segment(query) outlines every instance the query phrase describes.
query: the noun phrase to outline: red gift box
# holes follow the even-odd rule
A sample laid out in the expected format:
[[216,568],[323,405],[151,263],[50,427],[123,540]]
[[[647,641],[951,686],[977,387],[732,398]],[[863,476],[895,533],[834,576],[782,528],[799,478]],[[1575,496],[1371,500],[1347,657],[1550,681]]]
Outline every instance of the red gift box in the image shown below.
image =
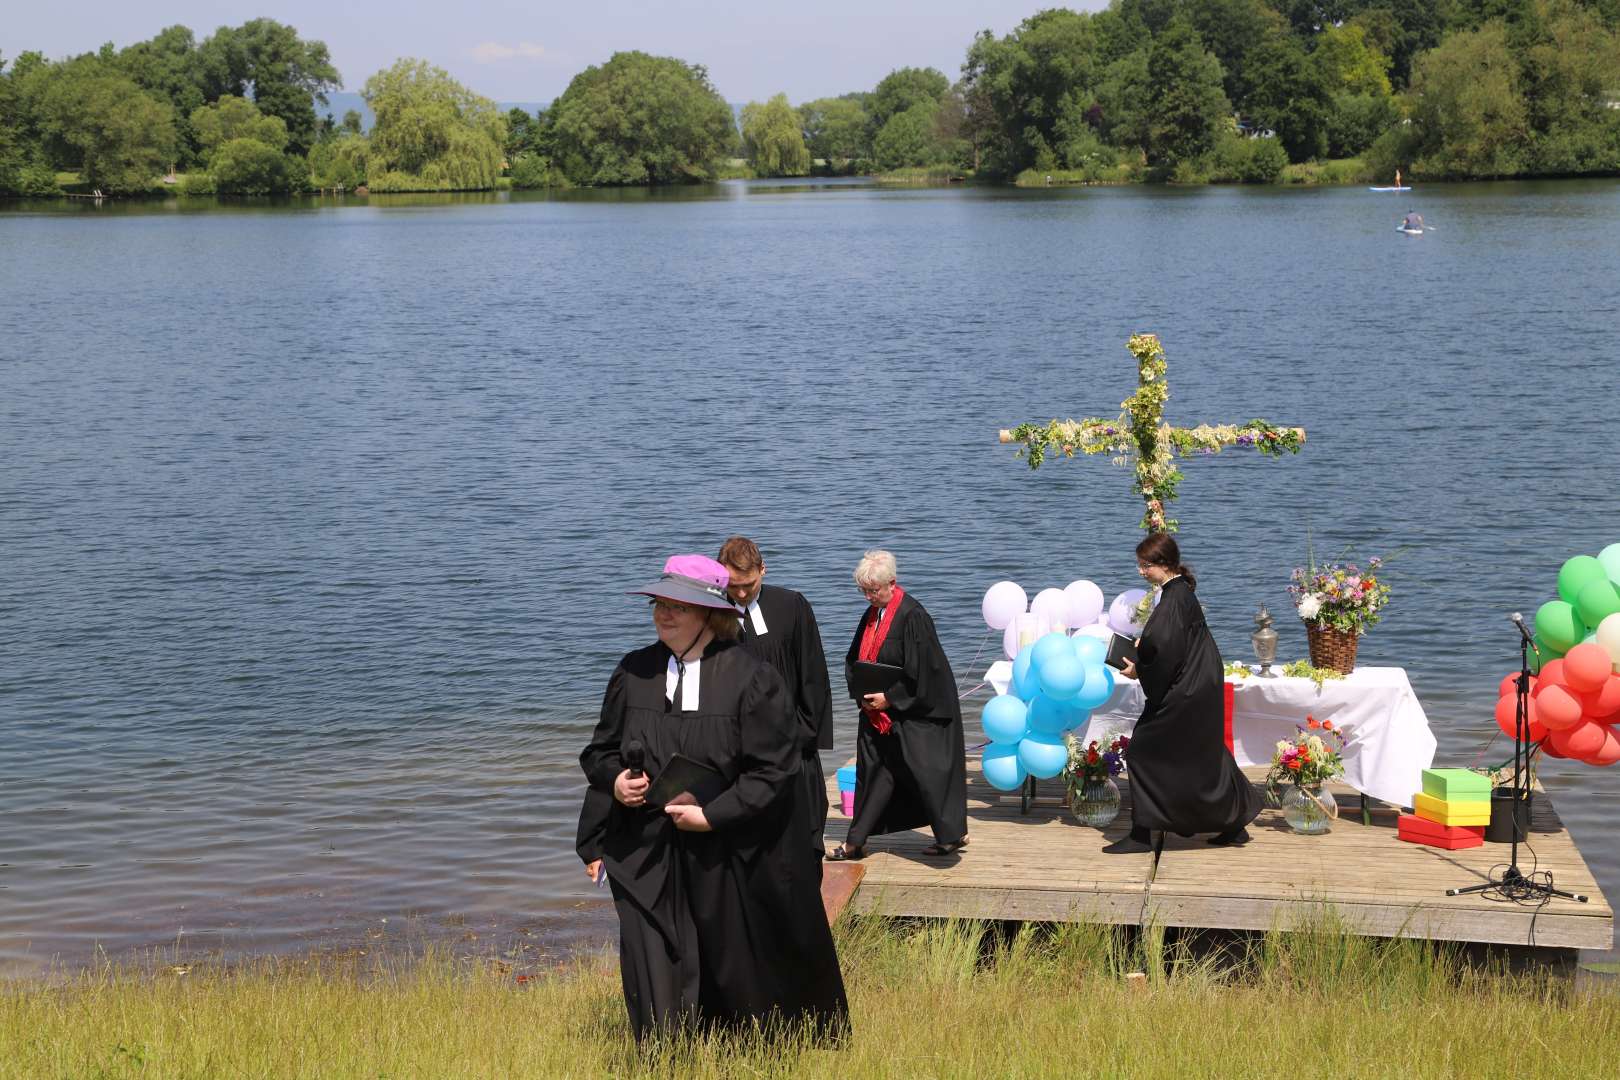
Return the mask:
[[1401,814],[1398,819],[1397,837],[1401,840],[1449,850],[1455,850],[1483,845],[1485,826],[1448,826],[1411,814]]

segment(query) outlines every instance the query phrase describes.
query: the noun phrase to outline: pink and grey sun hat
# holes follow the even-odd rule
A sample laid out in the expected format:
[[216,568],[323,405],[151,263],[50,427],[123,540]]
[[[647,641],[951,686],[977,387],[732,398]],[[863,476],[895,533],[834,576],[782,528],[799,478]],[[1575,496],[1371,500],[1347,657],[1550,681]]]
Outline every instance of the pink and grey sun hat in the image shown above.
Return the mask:
[[650,584],[628,592],[632,595],[642,595],[667,599],[680,603],[721,610],[739,617],[743,614],[731,600],[726,590],[729,580],[729,570],[722,564],[710,557],[698,554],[673,555],[666,561],[662,577]]

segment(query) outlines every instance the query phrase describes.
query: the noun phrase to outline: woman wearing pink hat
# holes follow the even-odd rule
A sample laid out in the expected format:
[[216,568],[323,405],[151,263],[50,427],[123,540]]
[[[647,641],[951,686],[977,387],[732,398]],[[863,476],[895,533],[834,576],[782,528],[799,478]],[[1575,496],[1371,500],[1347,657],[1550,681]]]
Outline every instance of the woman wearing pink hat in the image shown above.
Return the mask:
[[[839,1035],[848,1029],[847,1002],[819,892],[819,866],[800,839],[809,826],[805,801],[795,798],[794,776],[800,765],[799,741],[779,674],[737,646],[739,611],[727,597],[728,570],[702,554],[670,557],[660,579],[631,593],[650,597],[658,642],[625,655],[612,675],[596,730],[580,759],[592,791],[585,814],[609,795],[599,849],[619,916],[621,976],[629,1018],[638,1040],[687,1028],[807,1025],[818,1035]],[[656,806],[661,774],[692,776],[691,789]]]

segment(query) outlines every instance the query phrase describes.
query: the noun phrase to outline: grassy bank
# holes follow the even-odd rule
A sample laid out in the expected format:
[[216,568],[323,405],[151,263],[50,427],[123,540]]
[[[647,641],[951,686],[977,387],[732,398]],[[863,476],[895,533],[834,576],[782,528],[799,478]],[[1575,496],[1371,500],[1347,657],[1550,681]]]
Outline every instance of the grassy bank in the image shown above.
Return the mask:
[[873,174],[872,179],[879,184],[902,185],[913,184],[917,185],[940,184],[967,179],[968,173],[951,165],[933,165],[902,168]]
[[0,985],[0,1076],[288,1076],[329,1077],[648,1076],[695,1077],[782,1075],[822,1077],[943,1076],[1509,1076],[1516,1051],[1543,1076],[1608,1076],[1620,1054],[1620,996],[1558,978],[1470,966],[1420,943],[1384,943],[1336,934],[1273,935],[1249,943],[1219,963],[1147,933],[1133,940],[1096,927],[1071,926],[995,939],[974,923],[936,923],[905,929],[873,919],[842,924],[839,943],[854,1016],[854,1035],[842,1051],[815,1048],[790,1037],[693,1039],[641,1056],[628,1039],[614,961],[599,956],[552,974],[525,979],[494,963],[432,959],[414,964],[257,963],[240,969],[158,967],[144,975],[102,970],[54,986]]

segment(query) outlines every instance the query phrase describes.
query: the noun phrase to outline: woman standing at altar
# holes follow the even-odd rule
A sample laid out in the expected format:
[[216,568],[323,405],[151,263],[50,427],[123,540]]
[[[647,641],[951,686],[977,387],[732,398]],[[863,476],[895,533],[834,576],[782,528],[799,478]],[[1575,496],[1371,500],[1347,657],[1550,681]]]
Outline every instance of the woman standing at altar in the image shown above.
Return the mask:
[[1262,799],[1245,777],[1224,742],[1223,663],[1195,596],[1196,578],[1182,562],[1177,543],[1166,533],[1152,533],[1136,547],[1138,574],[1160,589],[1160,599],[1147,620],[1138,643],[1138,660],[1124,667],[1124,674],[1140,680],[1146,703],[1127,750],[1132,802],[1132,827],[1129,836],[1103,848],[1110,853],[1149,851],[1151,829],[1182,834],[1216,833],[1208,842],[1219,845],[1242,844],[1250,839],[1245,826],[1259,814]]
[[867,551],[855,570],[855,579],[868,603],[846,657],[846,677],[853,687],[856,662],[886,665],[899,670],[897,678],[883,690],[862,695],[856,748],[857,770],[854,816],[845,841],[827,856],[832,861],[862,858],[869,836],[930,826],[935,842],[923,850],[927,856],[953,855],[967,843],[964,731],[956,682],[928,612],[898,584],[895,557],[885,550]]

